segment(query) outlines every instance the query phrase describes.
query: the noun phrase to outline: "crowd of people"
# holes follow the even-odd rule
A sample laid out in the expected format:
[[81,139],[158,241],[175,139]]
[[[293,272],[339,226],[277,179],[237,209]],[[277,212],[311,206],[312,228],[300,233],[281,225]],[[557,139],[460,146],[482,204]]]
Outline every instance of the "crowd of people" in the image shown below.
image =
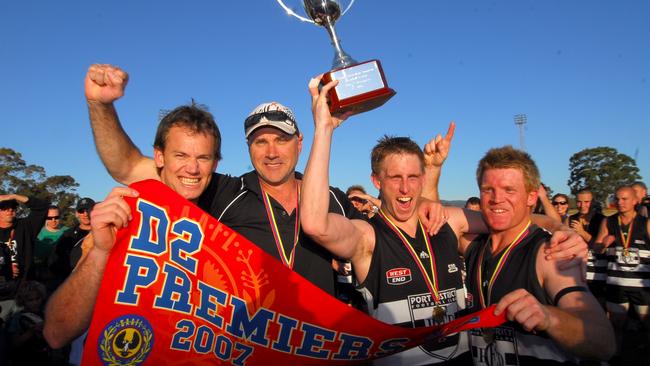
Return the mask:
[[[16,194],[0,195],[0,310],[0,365],[30,365],[53,364],[66,365],[70,348],[54,349],[48,345],[43,336],[44,318],[44,306],[49,297],[68,276],[81,258],[83,240],[90,231],[90,214],[95,202],[89,198],[83,198],[78,201],[75,211],[76,225],[70,228],[61,225],[63,214],[61,209],[38,198]],[[22,208],[29,213],[23,217],[17,218],[17,212]]]
[[[497,328],[482,328],[444,338],[371,362],[378,365],[476,364],[572,364],[610,359],[623,344],[631,309],[648,335],[647,313],[650,302],[650,271],[644,270],[650,258],[645,186],[641,182],[615,191],[618,213],[606,218],[594,208],[592,193],[587,188],[576,193],[577,214],[569,215],[569,196],[557,193],[549,200],[532,157],[509,146],[490,149],[477,165],[478,196],[467,199],[466,208],[443,207],[437,190],[441,169],[449,153],[455,127],[452,121],[446,135],[433,137],[422,149],[408,137],[383,136],[371,153],[371,180],[380,197],[370,196],[360,184],[344,192],[329,185],[329,155],[334,132],[350,115],[330,115],[326,93],[337,85],[335,80],[322,86],[319,76],[309,83],[315,132],[304,176],[295,170],[304,139],[292,110],[277,102],[259,104],[244,120],[244,131],[253,170],[238,177],[216,172],[221,156],[221,135],[213,116],[196,104],[181,106],[164,115],[154,137],[153,159],[142,154],[125,133],[113,103],[124,95],[129,74],[111,65],[91,65],[86,76],[85,90],[96,149],[109,174],[124,186],[145,179],[159,180],[332,296],[384,322],[407,327],[445,323],[460,316],[496,304],[496,313],[505,313],[509,322]],[[35,198],[16,195],[0,196],[0,259],[3,330],[0,334],[0,365],[79,365],[83,343],[117,229],[127,225],[132,215],[123,197],[137,197],[138,192],[120,185],[98,204],[88,197],[80,200],[76,208],[78,224],[71,228],[60,227],[61,210]],[[407,269],[409,281],[392,283],[389,272]],[[15,219],[18,203],[30,208],[28,217]],[[589,249],[586,277],[582,265]],[[546,214],[534,213],[538,202]]]

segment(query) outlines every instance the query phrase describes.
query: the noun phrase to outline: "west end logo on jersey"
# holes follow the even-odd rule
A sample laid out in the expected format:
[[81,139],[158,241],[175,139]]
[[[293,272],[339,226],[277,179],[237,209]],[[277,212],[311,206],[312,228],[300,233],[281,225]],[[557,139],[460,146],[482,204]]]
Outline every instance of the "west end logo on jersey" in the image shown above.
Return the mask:
[[148,321],[143,317],[136,315],[124,315],[114,320],[105,327],[101,334],[98,344],[98,353],[104,366],[113,365],[131,365],[136,366],[142,364],[150,353],[153,346],[154,338],[152,328]]
[[411,282],[412,278],[411,271],[409,268],[396,268],[386,271],[386,280],[389,285],[400,285],[405,284]]

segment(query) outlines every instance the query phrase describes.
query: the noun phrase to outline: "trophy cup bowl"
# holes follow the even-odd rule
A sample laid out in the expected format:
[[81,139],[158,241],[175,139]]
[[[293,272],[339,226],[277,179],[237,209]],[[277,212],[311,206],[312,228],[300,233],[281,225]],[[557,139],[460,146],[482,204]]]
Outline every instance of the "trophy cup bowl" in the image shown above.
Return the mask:
[[355,1],[351,0],[347,6],[342,7],[339,0],[303,0],[303,7],[307,16],[302,16],[296,13],[281,0],[275,0],[290,14],[305,22],[309,22],[327,29],[335,52],[332,70],[323,74],[323,83],[327,83],[333,80],[338,80],[339,84],[329,92],[330,113],[353,115],[374,109],[382,105],[395,95],[395,91],[388,87],[380,61],[376,59],[358,63],[342,49],[340,40],[337,35],[334,26],[337,20],[347,12]]

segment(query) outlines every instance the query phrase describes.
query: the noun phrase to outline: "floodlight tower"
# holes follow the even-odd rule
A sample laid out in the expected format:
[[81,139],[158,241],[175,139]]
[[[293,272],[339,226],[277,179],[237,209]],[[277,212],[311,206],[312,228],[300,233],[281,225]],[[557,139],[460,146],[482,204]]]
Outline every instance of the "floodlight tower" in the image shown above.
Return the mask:
[[514,123],[518,126],[519,130],[520,147],[524,152],[525,150],[524,125],[527,123],[527,115],[525,114],[518,114],[514,115]]

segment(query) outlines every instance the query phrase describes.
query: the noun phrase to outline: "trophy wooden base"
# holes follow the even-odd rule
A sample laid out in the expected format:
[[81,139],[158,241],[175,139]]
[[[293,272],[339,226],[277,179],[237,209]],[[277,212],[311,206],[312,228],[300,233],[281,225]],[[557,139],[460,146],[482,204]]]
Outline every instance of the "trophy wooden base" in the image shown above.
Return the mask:
[[397,93],[387,85],[384,74],[379,60],[371,60],[365,62],[338,69],[325,73],[323,77],[323,83],[327,83],[333,80],[339,80],[339,84],[329,92],[330,113],[334,114],[343,114],[347,113],[351,115],[368,111],[376,108],[382,105]]

